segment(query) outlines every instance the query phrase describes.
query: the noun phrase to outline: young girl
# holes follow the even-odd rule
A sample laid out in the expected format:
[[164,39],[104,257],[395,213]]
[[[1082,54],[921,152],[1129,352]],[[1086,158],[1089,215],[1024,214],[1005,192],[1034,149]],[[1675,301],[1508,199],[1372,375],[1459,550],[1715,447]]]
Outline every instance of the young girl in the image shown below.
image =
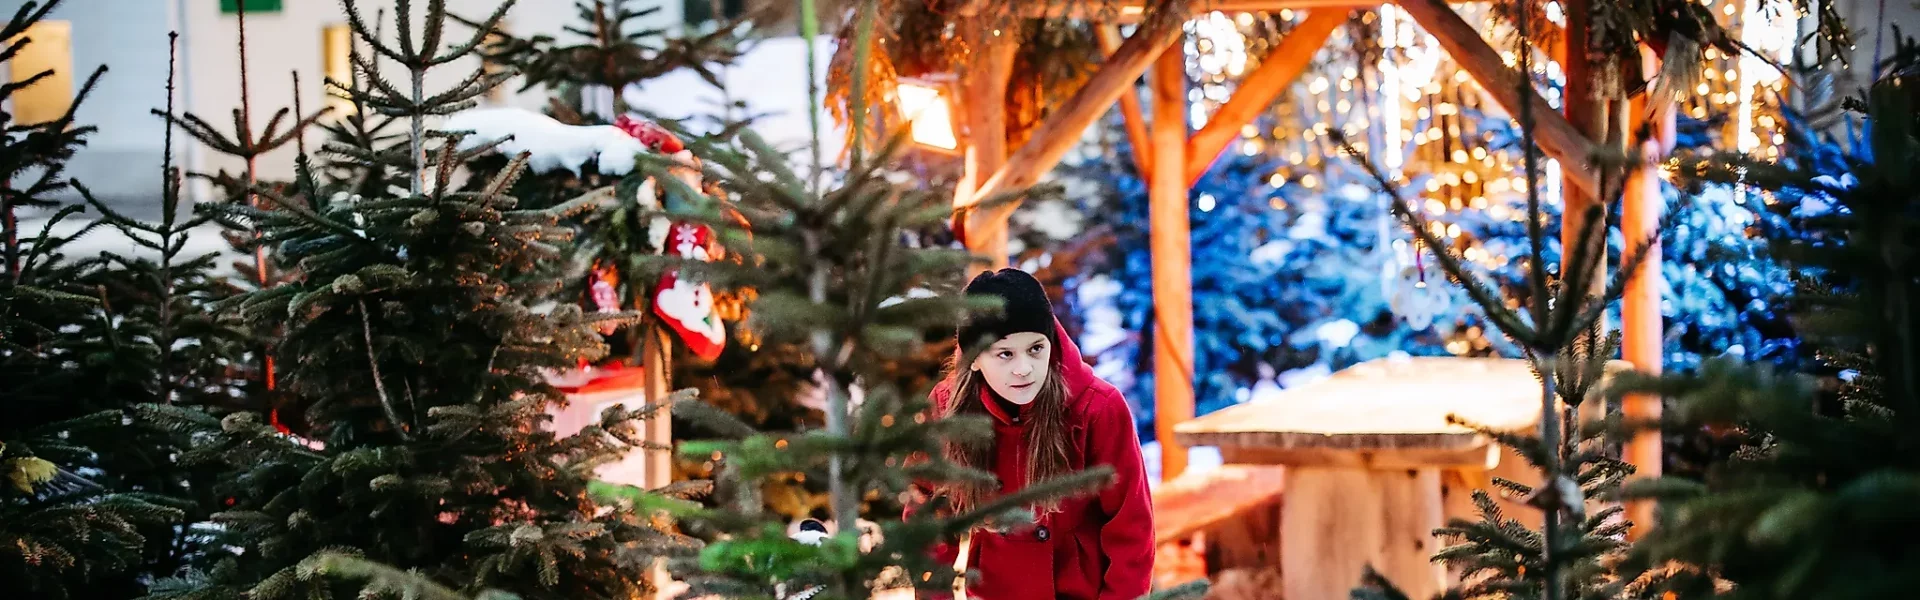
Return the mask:
[[[1116,388],[1095,376],[1058,323],[1040,282],[1022,271],[1007,269],[978,275],[966,288],[967,295],[995,295],[1006,302],[1003,313],[976,317],[959,328],[960,354],[932,395],[937,415],[982,414],[992,417],[995,435],[991,442],[949,445],[948,460],[997,474],[1000,490],[941,489],[958,506],[975,506],[996,495],[1018,491],[1027,485],[1102,465],[1112,466],[1117,479],[1097,492],[1034,507],[1035,523],[1004,533],[982,530],[972,533],[967,564],[980,575],[966,590],[969,597],[986,600],[1134,600],[1148,593],[1154,553],[1151,505],[1141,452],[1130,407]],[[951,548],[942,553],[950,563],[957,557]]]

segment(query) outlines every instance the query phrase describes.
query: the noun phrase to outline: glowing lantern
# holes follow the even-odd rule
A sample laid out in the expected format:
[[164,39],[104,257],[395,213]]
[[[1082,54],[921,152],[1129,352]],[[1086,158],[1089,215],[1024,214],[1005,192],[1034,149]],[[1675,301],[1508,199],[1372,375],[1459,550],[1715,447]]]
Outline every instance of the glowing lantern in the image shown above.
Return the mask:
[[913,142],[923,147],[944,152],[955,152],[959,146],[953,115],[955,111],[951,98],[949,82],[902,78],[896,88],[896,102],[901,113],[910,125],[910,135]]

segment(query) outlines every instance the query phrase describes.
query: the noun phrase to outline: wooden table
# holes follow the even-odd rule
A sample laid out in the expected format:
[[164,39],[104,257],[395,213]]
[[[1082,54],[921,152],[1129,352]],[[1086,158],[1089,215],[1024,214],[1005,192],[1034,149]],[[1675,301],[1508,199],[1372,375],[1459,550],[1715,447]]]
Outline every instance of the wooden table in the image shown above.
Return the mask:
[[1439,358],[1381,359],[1342,370],[1326,380],[1286,391],[1277,399],[1231,407],[1175,427],[1180,442],[1195,446],[1219,446],[1226,463],[1285,465],[1283,501],[1279,526],[1284,597],[1293,600],[1341,600],[1360,582],[1364,567],[1370,564],[1413,598],[1425,598],[1444,588],[1449,578],[1445,569],[1429,560],[1443,541],[1430,534],[1449,516],[1471,516],[1465,486],[1482,487],[1494,470],[1527,470],[1518,460],[1502,460],[1503,452],[1487,438],[1446,422],[1449,414],[1500,429],[1525,429],[1537,426],[1540,388],[1525,362],[1519,359]]

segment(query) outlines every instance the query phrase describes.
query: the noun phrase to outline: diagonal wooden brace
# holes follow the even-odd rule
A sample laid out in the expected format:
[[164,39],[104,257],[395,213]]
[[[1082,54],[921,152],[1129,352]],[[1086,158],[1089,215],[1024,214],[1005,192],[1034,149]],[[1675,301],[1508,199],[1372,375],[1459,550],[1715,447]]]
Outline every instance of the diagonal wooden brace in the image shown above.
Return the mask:
[[1590,197],[1601,197],[1590,159],[1596,146],[1530,87],[1523,94],[1520,89],[1520,74],[1507,67],[1504,61],[1473,26],[1469,24],[1442,0],[1403,0],[1397,4],[1417,23],[1436,39],[1442,48],[1493,97],[1502,108],[1517,118],[1523,101],[1528,103],[1534,122],[1533,134],[1536,143],[1545,155],[1558,161],[1567,181]]
[[1196,183],[1233,139],[1239,136],[1243,128],[1265,110],[1279,94],[1288,89],[1306,68],[1337,26],[1346,21],[1349,10],[1337,8],[1312,9],[1306,20],[1292,30],[1270,51],[1256,70],[1242,79],[1230,99],[1213,114],[1205,126],[1193,135],[1188,144],[1186,156],[1185,179],[1189,187]]
[[[1144,178],[1151,172],[1152,145],[1149,141],[1145,116],[1139,98],[1130,86],[1120,94],[1118,101],[1122,112],[1124,128],[1131,146],[1132,154],[1137,172]],[[1111,57],[1120,47],[1122,38],[1116,25],[1109,24],[1096,25],[1096,31],[1101,50],[1105,56]]]
[[[1127,92],[1159,55],[1179,38],[1183,21],[1180,11],[1170,8],[1156,12],[1155,17],[1142,24],[1077,92],[1049,115],[1022,146],[1011,155],[1000,170],[980,186],[967,207],[1006,191],[1019,190],[1032,186],[1044,174],[1051,170],[1080,139],[1085,129],[1110,108],[1123,92]],[[969,215],[966,227],[967,242],[970,249],[1004,253],[1007,221],[1017,204],[1007,203]],[[997,263],[1005,258],[992,258]]]

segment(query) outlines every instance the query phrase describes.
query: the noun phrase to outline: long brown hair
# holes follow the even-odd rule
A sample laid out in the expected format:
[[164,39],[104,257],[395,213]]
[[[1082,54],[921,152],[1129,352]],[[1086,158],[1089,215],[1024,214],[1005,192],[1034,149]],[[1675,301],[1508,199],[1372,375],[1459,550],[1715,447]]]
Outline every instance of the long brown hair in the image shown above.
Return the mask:
[[[1068,474],[1070,470],[1071,447],[1067,427],[1067,392],[1061,369],[1061,350],[1055,340],[1047,375],[1033,402],[1023,408],[1028,424],[1026,430],[1026,481],[1018,482],[1021,487]],[[963,414],[988,415],[984,397],[993,393],[982,376],[971,368],[971,356],[956,355],[948,367],[946,378],[950,396],[940,417],[948,417]],[[994,473],[995,448],[994,440],[978,441],[948,441],[945,451],[946,459],[959,465]],[[943,490],[957,509],[970,509],[997,494],[999,490],[978,486],[952,485]],[[1032,508],[1043,514],[1057,509],[1057,501],[1047,501]]]

